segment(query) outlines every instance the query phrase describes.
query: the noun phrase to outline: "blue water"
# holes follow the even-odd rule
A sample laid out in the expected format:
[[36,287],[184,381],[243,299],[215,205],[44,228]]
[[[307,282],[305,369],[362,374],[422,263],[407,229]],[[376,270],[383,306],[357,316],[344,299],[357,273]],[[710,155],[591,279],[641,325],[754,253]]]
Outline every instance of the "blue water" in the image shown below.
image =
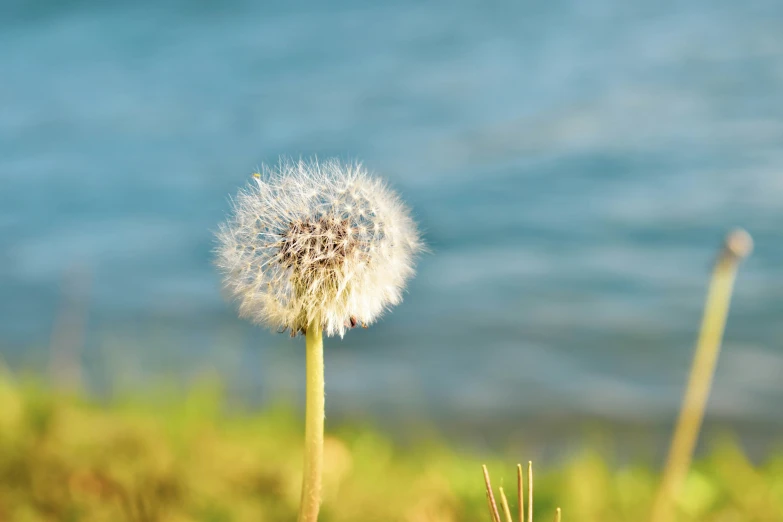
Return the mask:
[[671,419],[686,375],[711,263],[724,231],[741,224],[756,237],[756,251],[741,271],[710,409],[713,418],[780,426],[783,421],[783,153],[783,6],[779,0],[662,2],[612,0],[537,2],[275,2],[29,2],[5,0],[0,7],[0,353],[13,368],[46,368],[58,318],[71,307],[85,306],[83,340],[73,345],[92,389],[149,386],[162,380],[192,382],[209,373],[225,377],[230,393],[260,401],[302,397],[302,343],[241,323],[223,298],[211,263],[212,233],[228,210],[228,199],[258,165],[284,155],[356,158],[391,181],[413,208],[430,248],[403,304],[374,328],[327,341],[328,404],[334,415],[373,415],[397,420],[432,414],[439,418],[530,423],[537,419],[583,417],[635,421]]

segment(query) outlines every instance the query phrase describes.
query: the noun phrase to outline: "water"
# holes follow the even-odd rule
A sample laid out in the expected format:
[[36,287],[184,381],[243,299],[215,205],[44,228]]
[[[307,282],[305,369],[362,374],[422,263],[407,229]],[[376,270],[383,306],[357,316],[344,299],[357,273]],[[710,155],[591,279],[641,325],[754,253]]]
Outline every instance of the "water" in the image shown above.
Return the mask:
[[45,367],[54,323],[73,296],[66,289],[75,272],[88,297],[82,358],[91,387],[146,386],[164,379],[190,381],[207,372],[225,377],[230,392],[259,402],[302,395],[302,343],[243,324],[222,297],[211,260],[212,232],[228,210],[228,198],[261,162],[276,162],[279,155],[357,158],[389,179],[411,205],[433,253],[422,258],[405,302],[376,327],[327,342],[329,408],[338,415],[399,419],[428,415],[458,425],[500,422],[519,426],[547,419],[601,418],[630,423],[670,419],[685,379],[708,273],[722,234],[736,224],[750,229],[758,246],[740,276],[710,410],[712,418],[770,429],[783,423],[783,204],[783,4],[775,0],[745,3],[707,1],[648,3],[623,1],[491,2],[298,3],[208,2],[26,2],[4,1],[0,17],[0,353],[13,367]]

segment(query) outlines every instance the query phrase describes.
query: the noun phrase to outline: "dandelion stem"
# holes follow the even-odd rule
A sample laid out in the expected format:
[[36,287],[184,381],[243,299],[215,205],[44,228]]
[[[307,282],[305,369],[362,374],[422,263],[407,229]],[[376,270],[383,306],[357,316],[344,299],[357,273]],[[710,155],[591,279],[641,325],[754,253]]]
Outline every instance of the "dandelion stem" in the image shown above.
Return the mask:
[[724,246],[716,263],[706,298],[705,309],[689,379],[661,481],[653,506],[651,522],[662,522],[671,520],[671,509],[689,469],[703,418],[721,345],[737,270],[740,260],[749,254],[752,247],[752,240],[746,232],[738,230],[728,235]]
[[298,522],[317,522],[321,498],[321,491],[323,460],[325,404],[324,383],[323,335],[321,323],[315,321],[308,326],[306,333],[306,396],[305,435],[303,477],[300,507]]

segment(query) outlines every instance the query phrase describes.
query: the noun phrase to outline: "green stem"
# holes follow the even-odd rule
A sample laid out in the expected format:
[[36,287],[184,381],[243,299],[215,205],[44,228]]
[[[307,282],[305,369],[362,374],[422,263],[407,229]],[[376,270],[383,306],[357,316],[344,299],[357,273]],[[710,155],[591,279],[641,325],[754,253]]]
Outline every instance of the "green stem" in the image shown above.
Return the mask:
[[686,478],[697,442],[705,411],[720,350],[738,266],[741,259],[750,253],[752,239],[743,231],[736,231],[727,237],[726,243],[716,264],[708,291],[703,318],[688,382],[659,487],[653,504],[651,522],[666,522],[672,519],[672,508]]
[[306,333],[306,395],[305,436],[303,478],[300,507],[298,522],[316,522],[321,501],[325,408],[323,343],[322,328],[319,322],[315,321],[308,326]]

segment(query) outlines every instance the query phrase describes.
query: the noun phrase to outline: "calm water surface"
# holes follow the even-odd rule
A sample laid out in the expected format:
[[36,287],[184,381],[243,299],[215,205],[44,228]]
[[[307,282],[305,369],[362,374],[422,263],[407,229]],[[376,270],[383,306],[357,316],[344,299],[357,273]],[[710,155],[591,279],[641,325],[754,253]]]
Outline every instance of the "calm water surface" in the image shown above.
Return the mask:
[[328,403],[336,415],[369,415],[399,420],[437,412],[438,418],[526,424],[544,418],[598,417],[633,422],[670,418],[685,377],[710,267],[724,230],[741,224],[754,234],[758,247],[740,277],[710,410],[716,418],[771,427],[783,425],[783,4],[776,0],[744,3],[706,1],[649,3],[620,1],[492,2],[287,3],[225,2],[10,2],[0,8],[0,352],[11,366],[44,368],[60,304],[87,294],[83,360],[90,386],[98,390],[221,374],[231,393],[260,402],[301,395],[303,343],[243,324],[224,301],[211,263],[212,233],[228,209],[228,198],[261,162],[276,162],[279,154],[354,157],[389,179],[411,205],[430,245],[403,305],[371,329],[328,342]]

